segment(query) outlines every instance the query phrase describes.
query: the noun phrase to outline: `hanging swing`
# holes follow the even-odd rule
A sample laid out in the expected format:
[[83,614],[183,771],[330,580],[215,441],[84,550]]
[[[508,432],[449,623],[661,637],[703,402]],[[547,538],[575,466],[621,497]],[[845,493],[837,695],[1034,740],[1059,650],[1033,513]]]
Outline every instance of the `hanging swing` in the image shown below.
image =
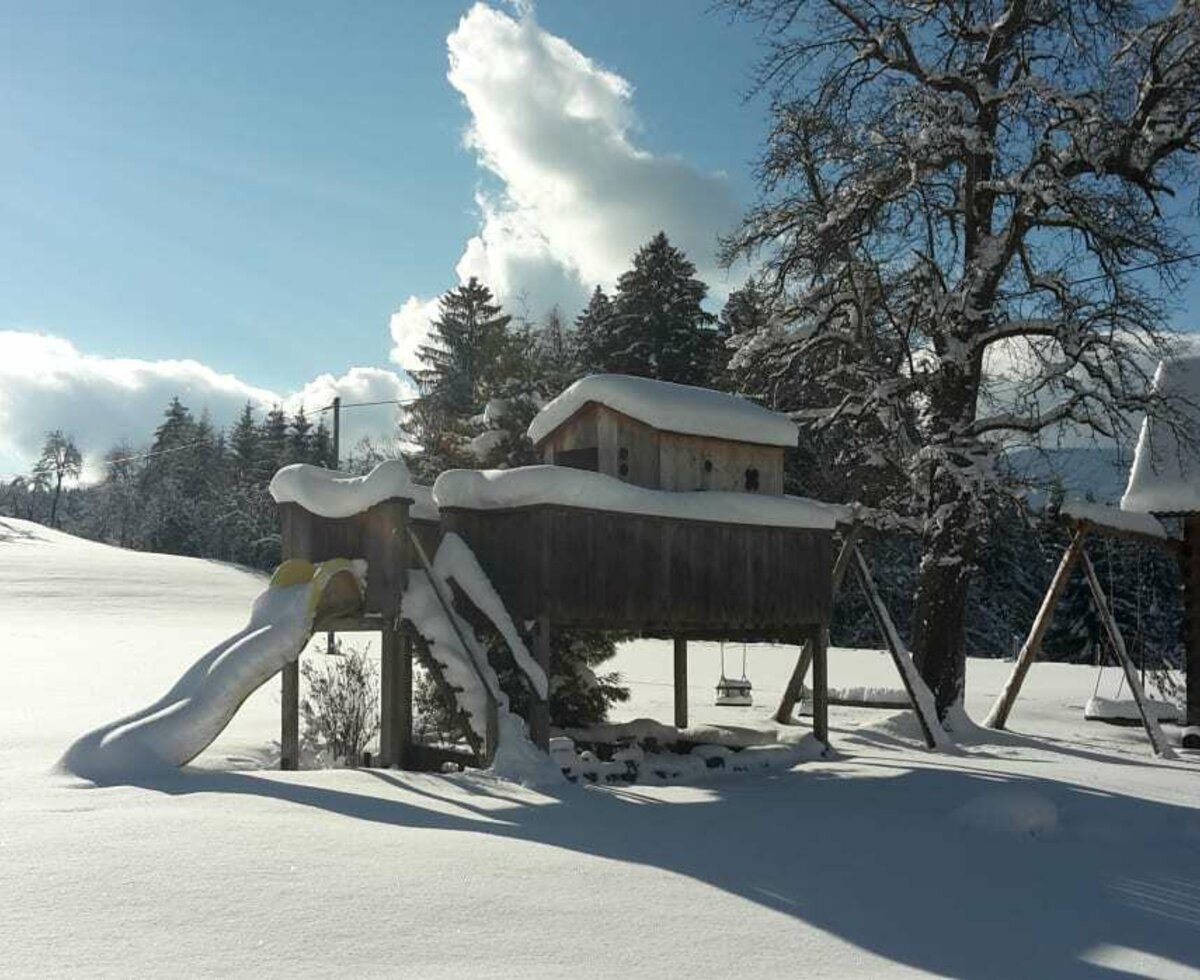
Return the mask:
[[720,643],[721,667],[721,676],[716,688],[715,705],[720,706],[734,706],[745,707],[753,705],[752,686],[746,672],[746,660],[747,652],[745,642],[743,646],[742,675],[739,680],[726,677],[725,668],[724,641]]
[[[1136,701],[1131,697],[1123,700],[1121,696],[1126,682],[1124,671],[1118,668],[1118,684],[1113,698],[1104,697],[1099,693],[1105,669],[1108,665],[1109,641],[1103,640],[1095,644],[1096,681],[1093,692],[1084,709],[1084,720],[1125,727],[1141,726],[1142,720]],[[1142,683],[1145,684],[1145,643],[1142,627],[1141,596],[1142,590],[1142,571],[1140,551],[1137,555],[1135,579],[1135,626],[1134,641],[1139,651],[1139,661],[1142,666]],[[1147,697],[1146,706],[1160,723],[1178,723],[1179,715],[1177,708],[1168,702]],[[1107,545],[1109,608],[1115,609],[1115,595],[1112,554],[1113,542],[1109,538]]]

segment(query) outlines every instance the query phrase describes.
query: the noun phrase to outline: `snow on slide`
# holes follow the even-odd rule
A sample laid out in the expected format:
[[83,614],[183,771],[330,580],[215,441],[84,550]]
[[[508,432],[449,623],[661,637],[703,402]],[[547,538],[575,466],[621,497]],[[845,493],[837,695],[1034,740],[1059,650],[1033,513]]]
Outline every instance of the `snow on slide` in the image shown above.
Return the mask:
[[355,589],[361,590],[363,565],[339,559],[316,566],[300,561],[287,561],[275,572],[270,587],[256,598],[248,625],[201,657],[162,698],[146,708],[84,735],[65,752],[59,767],[77,775],[93,779],[131,775],[140,772],[184,765],[198,755],[219,735],[248,696],[301,653],[308,640],[319,601],[328,586],[341,576],[353,575]]

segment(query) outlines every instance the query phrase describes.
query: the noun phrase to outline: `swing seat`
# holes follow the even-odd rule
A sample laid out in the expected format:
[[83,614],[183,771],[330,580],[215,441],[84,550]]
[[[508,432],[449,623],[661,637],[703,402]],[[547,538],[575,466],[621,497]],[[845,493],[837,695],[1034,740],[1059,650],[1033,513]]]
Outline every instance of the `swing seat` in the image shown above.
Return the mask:
[[753,705],[752,686],[748,678],[730,679],[722,675],[716,687],[715,706],[734,706],[747,707]]
[[[1097,722],[1118,726],[1139,726],[1143,724],[1142,718],[1134,699],[1123,699],[1117,700],[1094,696],[1087,701],[1084,710],[1084,721]],[[1179,712],[1177,707],[1171,703],[1147,698],[1147,709],[1158,723],[1179,723]]]

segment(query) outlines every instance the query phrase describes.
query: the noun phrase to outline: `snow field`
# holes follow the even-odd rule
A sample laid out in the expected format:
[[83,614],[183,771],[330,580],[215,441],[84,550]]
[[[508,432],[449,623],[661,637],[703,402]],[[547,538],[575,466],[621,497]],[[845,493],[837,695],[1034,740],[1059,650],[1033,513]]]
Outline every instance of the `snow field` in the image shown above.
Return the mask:
[[[1114,973],[1186,977],[1200,974],[1200,759],[1154,760],[1141,730],[1082,722],[1095,673],[1072,665],[1034,665],[1005,734],[960,723],[954,756],[925,752],[910,713],[831,708],[834,756],[785,771],[681,785],[529,789],[476,774],[447,776],[371,771],[272,771],[280,710],[276,683],[263,686],[194,765],[132,784],[99,788],[49,771],[65,747],[81,733],[154,700],[204,651],[242,625],[264,578],[216,563],[127,553],[6,519],[0,525],[0,896],[0,962],[5,976],[275,975],[286,970],[360,976],[728,977],[1023,976],[1089,977]],[[720,652],[714,643],[690,646],[692,721],[804,742],[804,726],[779,730],[765,721],[793,665],[795,649],[750,646],[747,661],[757,703],[747,710],[712,705]],[[672,646],[656,640],[623,644],[616,660],[634,692],[612,720],[670,719]],[[896,688],[895,670],[883,652],[831,650],[830,681],[836,687]],[[967,710],[982,718],[1012,665],[1000,660],[969,663]]]

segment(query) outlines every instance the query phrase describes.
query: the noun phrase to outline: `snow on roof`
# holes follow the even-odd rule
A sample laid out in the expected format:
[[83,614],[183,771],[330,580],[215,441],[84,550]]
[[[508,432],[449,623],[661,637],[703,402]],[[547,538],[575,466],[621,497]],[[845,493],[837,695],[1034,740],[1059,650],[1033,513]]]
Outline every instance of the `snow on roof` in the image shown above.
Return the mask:
[[544,465],[502,470],[451,470],[443,472],[434,483],[433,496],[439,508],[457,507],[476,510],[499,509],[548,504],[597,510],[713,522],[832,530],[853,515],[848,507],[796,497],[772,496],[740,492],[702,491],[680,492],[654,490],[628,484],[605,474],[562,467]]
[[[1148,417],[1143,422],[1128,483],[1120,504],[1122,510],[1147,513],[1200,512],[1200,460],[1190,447],[1182,446],[1171,426],[1162,421]],[[1153,379],[1153,391],[1185,403],[1200,404],[1200,356],[1188,356],[1161,361]],[[1185,409],[1185,424],[1200,426],[1200,413]]]
[[1166,540],[1168,535],[1163,525],[1153,515],[1124,511],[1110,506],[1077,499],[1071,499],[1064,502],[1059,509],[1060,514],[1077,521],[1084,521],[1102,527],[1118,531],[1141,534]]
[[307,464],[294,464],[281,468],[272,479],[269,489],[276,503],[295,503],[312,513],[331,519],[346,518],[365,511],[384,500],[399,498],[414,500],[419,496],[403,459],[382,461],[366,476],[355,476]]
[[606,374],[588,376],[576,382],[545,406],[528,427],[528,436],[537,444],[591,401],[597,402],[659,430],[752,443],[795,447],[798,442],[798,428],[785,415],[773,412],[743,398],[714,390],[625,375]]

